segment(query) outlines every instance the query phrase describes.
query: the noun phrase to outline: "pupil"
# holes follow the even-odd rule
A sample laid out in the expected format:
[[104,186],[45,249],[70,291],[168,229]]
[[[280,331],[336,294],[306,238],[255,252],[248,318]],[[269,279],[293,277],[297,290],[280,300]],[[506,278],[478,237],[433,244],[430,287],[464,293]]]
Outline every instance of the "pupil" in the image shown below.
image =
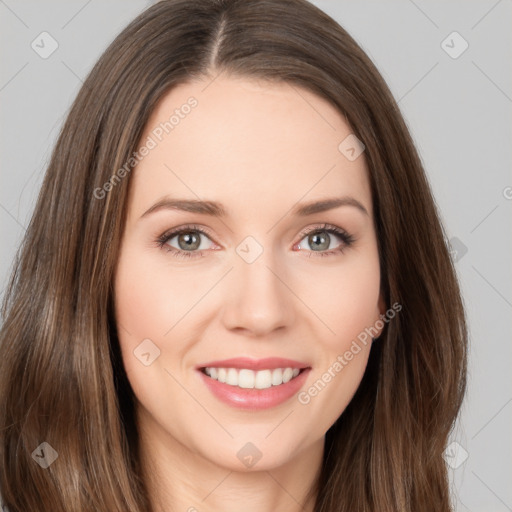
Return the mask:
[[185,241],[185,247],[189,249],[191,248],[195,250],[198,246],[199,237],[193,234],[189,233],[184,233],[180,238],[180,244],[181,246],[181,241]]
[[[313,247],[315,245],[321,249],[327,249],[329,244],[328,238],[324,235],[319,235],[318,233],[313,235],[310,238],[310,243],[312,242]],[[319,245],[316,243],[319,242]]]

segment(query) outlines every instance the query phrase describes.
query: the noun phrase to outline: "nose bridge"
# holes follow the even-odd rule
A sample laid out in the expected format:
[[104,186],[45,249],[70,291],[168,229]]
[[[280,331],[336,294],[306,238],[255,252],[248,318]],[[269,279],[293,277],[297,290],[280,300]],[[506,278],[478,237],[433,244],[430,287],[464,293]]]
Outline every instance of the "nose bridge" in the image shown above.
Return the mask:
[[247,237],[236,249],[235,269],[231,274],[230,287],[225,307],[224,321],[228,329],[241,328],[260,335],[278,328],[293,324],[293,295],[286,285],[286,276],[276,254],[268,247],[259,249],[254,240]]

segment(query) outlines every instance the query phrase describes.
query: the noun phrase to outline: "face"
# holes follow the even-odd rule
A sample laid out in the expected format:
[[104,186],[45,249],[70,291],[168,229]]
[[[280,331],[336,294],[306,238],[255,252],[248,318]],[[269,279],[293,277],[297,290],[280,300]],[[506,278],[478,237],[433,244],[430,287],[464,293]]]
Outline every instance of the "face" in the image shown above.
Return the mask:
[[[380,271],[370,188],[364,154],[350,159],[338,147],[351,132],[342,115],[325,100],[297,86],[264,83],[247,79],[218,77],[213,83],[195,82],[178,86],[165,96],[150,118],[141,141],[148,149],[131,176],[127,215],[115,279],[116,316],[124,366],[136,398],[137,418],[142,432],[161,446],[177,446],[213,464],[235,470],[254,469],[269,469],[284,465],[306,449],[323,444],[324,435],[346,407],[361,382],[371,347],[371,338],[363,332],[378,321],[385,308],[379,289]],[[306,205],[345,198],[341,203],[322,208]]]

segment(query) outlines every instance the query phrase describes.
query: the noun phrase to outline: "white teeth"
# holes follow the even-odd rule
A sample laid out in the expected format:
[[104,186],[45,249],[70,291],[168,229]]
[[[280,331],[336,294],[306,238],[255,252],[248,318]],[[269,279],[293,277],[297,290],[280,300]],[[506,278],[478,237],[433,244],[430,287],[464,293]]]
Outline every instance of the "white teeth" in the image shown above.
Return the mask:
[[[272,372],[269,368],[268,370],[264,370],[255,372],[255,382],[254,387],[257,389],[264,389],[272,387]],[[243,369],[240,373],[242,374]]]
[[[240,387],[249,389],[254,388],[255,380],[255,372],[251,370],[247,369],[240,369],[238,375],[238,382],[231,383],[233,385],[237,385]],[[231,372],[232,370],[236,375],[236,370],[232,368]]]
[[283,373],[283,382],[285,383],[291,380],[293,373],[293,369],[291,368],[286,368],[284,372]]
[[238,372],[237,370],[233,368],[229,368],[227,371],[226,385],[227,384],[234,386],[238,386]]
[[204,369],[205,373],[213,379],[229,385],[247,389],[266,389],[272,386],[277,386],[288,382],[300,373],[300,369],[288,367],[286,368],[267,369],[258,371],[254,371],[249,369],[219,368],[208,367]]
[[282,371],[279,367],[278,369],[275,369],[272,373],[272,385],[279,385],[283,382],[282,375]]

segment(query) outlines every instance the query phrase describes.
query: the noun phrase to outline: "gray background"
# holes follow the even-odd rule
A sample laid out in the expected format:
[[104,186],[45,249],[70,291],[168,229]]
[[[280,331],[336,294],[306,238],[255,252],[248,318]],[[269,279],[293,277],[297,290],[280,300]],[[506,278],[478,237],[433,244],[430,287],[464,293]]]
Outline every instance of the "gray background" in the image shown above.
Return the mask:
[[[422,157],[440,209],[457,267],[469,319],[471,349],[468,394],[451,441],[458,443],[446,454],[458,511],[485,512],[512,511],[512,381],[510,377],[511,349],[511,239],[512,177],[510,173],[511,155],[512,61],[511,0],[453,1],[353,1],[315,0],[316,4],[344,26],[374,61],[396,97]],[[144,0],[116,0],[30,1],[0,0],[0,92],[1,112],[0,155],[0,292],[2,296],[13,258],[31,214],[49,156],[60,127],[83,79],[106,46],[131,19],[152,3]],[[52,55],[44,60],[30,45],[46,30],[60,45]],[[459,53],[464,41],[448,36],[455,30],[470,46],[455,59],[444,50]]]

